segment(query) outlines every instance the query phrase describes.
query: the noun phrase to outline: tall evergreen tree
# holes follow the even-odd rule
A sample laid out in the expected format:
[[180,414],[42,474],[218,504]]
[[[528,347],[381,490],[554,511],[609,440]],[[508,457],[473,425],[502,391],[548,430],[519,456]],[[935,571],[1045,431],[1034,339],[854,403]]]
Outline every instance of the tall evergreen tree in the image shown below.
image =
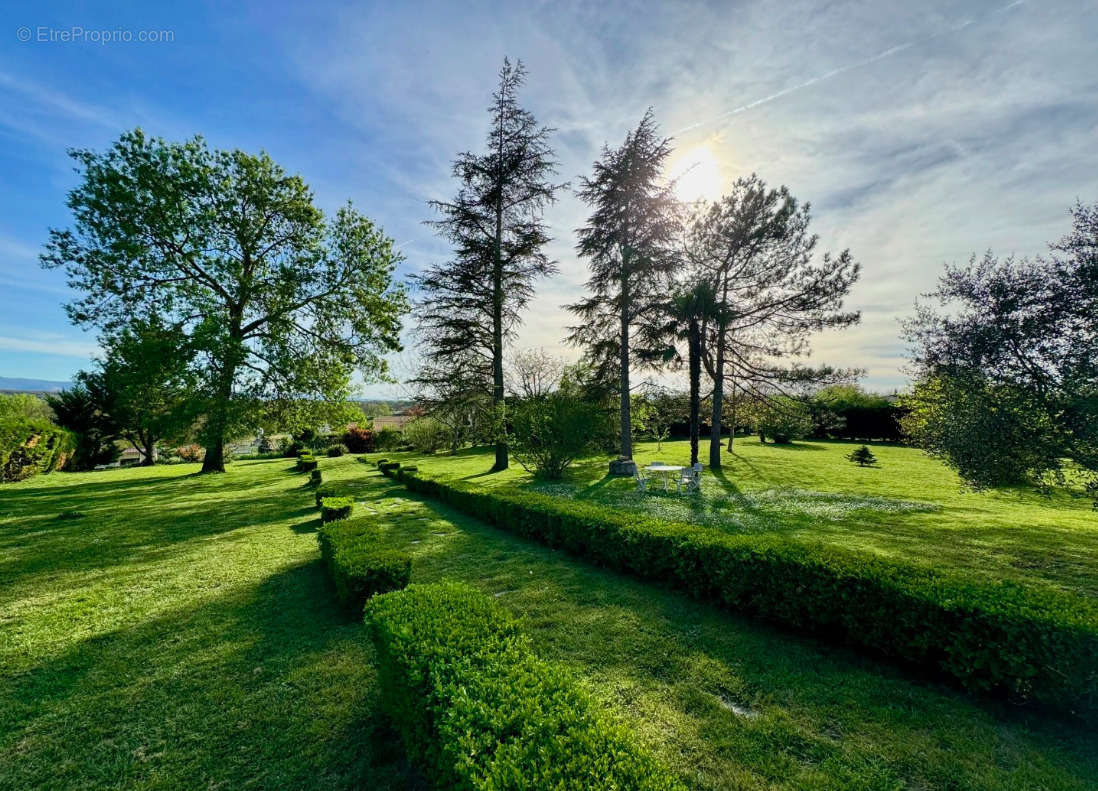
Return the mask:
[[721,433],[726,379],[734,379],[736,387],[749,395],[764,398],[790,384],[829,383],[851,377],[854,372],[783,364],[783,360],[808,355],[810,335],[825,328],[850,326],[860,320],[860,313],[842,310],[843,299],[859,276],[860,267],[846,250],[833,258],[828,252],[816,261],[817,237],[809,232],[810,205],[800,205],[785,187],[770,189],[757,175],[737,180],[730,192],[697,214],[688,233],[687,250],[693,266],[713,284],[719,310],[707,330],[710,335],[706,365],[713,382],[710,467],[721,467]]
[[437,367],[456,355],[471,352],[480,361],[471,372],[489,387],[498,424],[494,471],[508,467],[507,446],[502,429],[505,388],[504,367],[505,345],[521,321],[521,313],[533,295],[535,279],[556,273],[556,265],[542,251],[550,239],[542,214],[564,185],[551,182],[557,165],[549,140],[553,129],[538,126],[534,116],[518,104],[518,94],[527,74],[522,64],[505,59],[490,108],[491,123],[485,154],[463,153],[456,158],[452,171],[460,186],[453,201],[431,201],[431,205],[443,216],[430,224],[455,247],[453,260],[429,268],[417,278],[422,292],[420,329],[428,365]]
[[604,146],[601,158],[594,163],[592,177],[582,179],[579,197],[593,209],[586,225],[578,229],[577,252],[589,261],[588,297],[568,307],[582,322],[570,329],[569,342],[585,348],[588,359],[597,366],[601,379],[617,378],[620,404],[620,454],[623,459],[632,459],[630,403],[630,370],[635,361],[644,364],[658,359],[666,346],[664,309],[676,258],[672,252],[676,204],[670,185],[663,178],[664,165],[671,151],[668,139],[660,137],[650,109],[617,149]]

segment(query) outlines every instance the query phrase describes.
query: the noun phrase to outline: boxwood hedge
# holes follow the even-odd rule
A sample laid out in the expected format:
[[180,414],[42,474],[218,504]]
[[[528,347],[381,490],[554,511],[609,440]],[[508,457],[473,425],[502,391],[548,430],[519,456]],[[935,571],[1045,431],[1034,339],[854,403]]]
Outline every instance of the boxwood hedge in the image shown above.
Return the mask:
[[680,791],[685,788],[634,741],[632,734],[603,716],[566,672],[537,658],[516,625],[491,598],[464,584],[450,583],[410,586],[404,591],[377,596],[366,605],[366,621],[378,653],[383,707],[400,733],[409,757],[437,788],[471,791],[517,791],[521,789],[605,789],[623,791]]
[[400,469],[402,463],[398,462],[379,462],[378,468],[382,474],[388,477],[395,477],[396,471]]
[[595,505],[512,489],[478,490],[467,484],[444,482],[406,473],[402,478],[410,490],[433,497],[492,524],[600,564],[679,587],[693,596],[802,630],[827,635],[958,681],[969,690],[1005,694],[1015,700],[1035,701],[1092,717],[1098,712],[1098,606],[1057,591],[1022,586],[1009,581],[977,582],[933,569],[774,536],[736,536],[711,528],[639,517]]
[[322,497],[320,502],[321,518],[322,523],[326,523],[349,518],[352,513],[354,505],[354,501],[352,497]]
[[342,603],[357,613],[361,613],[363,605],[372,595],[403,588],[408,584],[411,567],[410,557],[404,553],[379,546],[376,526],[363,519],[337,521],[322,525],[317,535],[322,557],[334,582],[337,594]]

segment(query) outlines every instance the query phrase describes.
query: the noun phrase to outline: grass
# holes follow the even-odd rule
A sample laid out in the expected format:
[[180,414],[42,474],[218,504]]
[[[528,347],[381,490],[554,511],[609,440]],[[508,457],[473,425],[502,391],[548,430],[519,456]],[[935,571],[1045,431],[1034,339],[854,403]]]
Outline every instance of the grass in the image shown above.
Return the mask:
[[[1047,494],[1023,488],[978,493],[964,490],[956,474],[916,449],[882,444],[872,446],[879,466],[862,468],[844,459],[857,442],[800,442],[787,446],[762,444],[752,437],[736,439],[734,454],[724,454],[725,465],[717,474],[706,467],[700,496],[664,495],[655,481],[655,494],[639,495],[631,479],[607,478],[605,458],[590,459],[572,468],[563,482],[541,482],[516,465],[504,473],[486,475],[492,459],[488,451],[471,450],[454,457],[387,453],[390,459],[418,464],[422,475],[469,480],[483,486],[514,485],[572,498],[599,502],[613,508],[712,526],[732,532],[771,532],[927,565],[962,571],[968,575],[1051,587],[1089,598],[1098,598],[1098,515],[1087,498],[1063,489]],[[654,443],[640,443],[634,457],[644,466],[655,460],[685,464],[690,456],[687,442],[669,442],[658,451]]]
[[[370,650],[359,627],[340,612],[316,556],[316,510],[289,461],[236,462],[225,476],[196,476],[197,464],[43,476],[0,489],[0,789],[142,789],[349,788],[403,789],[409,786],[398,747],[370,714],[377,691]],[[86,516],[73,520],[57,519],[61,512],[77,510]]]
[[[417,782],[378,716],[373,655],[360,626],[342,616],[319,562],[314,533],[319,521],[303,476],[291,474],[289,460],[236,462],[224,476],[194,476],[195,467],[165,467],[45,476],[0,489],[0,789],[412,788]],[[580,563],[417,498],[351,457],[321,460],[325,481],[341,484],[356,497],[356,514],[375,517],[387,545],[413,556],[412,582],[463,579],[490,593],[521,617],[541,656],[568,666],[603,706],[628,722],[647,746],[696,789],[1088,789],[1098,775],[1098,734],[1030,712],[984,703],[845,651],[754,624],[671,592]],[[485,458],[470,454],[457,462],[483,472]],[[83,519],[57,520],[68,509],[86,514]]]

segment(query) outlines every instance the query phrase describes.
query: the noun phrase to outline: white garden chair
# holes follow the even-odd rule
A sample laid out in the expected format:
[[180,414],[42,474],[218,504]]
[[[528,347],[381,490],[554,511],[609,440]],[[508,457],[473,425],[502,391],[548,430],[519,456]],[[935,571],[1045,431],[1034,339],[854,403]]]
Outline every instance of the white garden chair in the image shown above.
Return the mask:
[[678,483],[678,489],[680,493],[685,489],[688,492],[693,492],[700,491],[701,485],[701,473],[704,467],[699,461],[689,468],[684,469],[681,473]]
[[638,492],[645,493],[648,489],[649,478],[641,475],[638,469],[634,469],[634,477]]

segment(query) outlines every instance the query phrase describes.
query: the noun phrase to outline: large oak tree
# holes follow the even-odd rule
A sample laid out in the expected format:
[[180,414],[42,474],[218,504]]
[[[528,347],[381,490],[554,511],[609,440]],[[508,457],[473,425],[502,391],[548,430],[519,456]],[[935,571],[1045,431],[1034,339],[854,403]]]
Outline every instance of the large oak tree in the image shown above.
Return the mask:
[[402,289],[392,282],[398,257],[389,238],[348,204],[329,219],[315,205],[311,191],[300,177],[288,174],[265,154],[210,149],[201,137],[179,143],[148,137],[139,129],[126,133],[108,151],[73,150],[81,181],[68,195],[73,227],[51,230],[42,265],[67,271],[70,286],[83,294],[66,307],[72,321],[114,333],[134,320],[157,316],[186,334],[195,352],[200,383],[194,395],[203,405],[204,471],[223,471],[225,440],[268,399],[289,397],[343,399],[354,368],[368,379],[386,376],[385,352],[398,349],[398,334],[405,301]]

